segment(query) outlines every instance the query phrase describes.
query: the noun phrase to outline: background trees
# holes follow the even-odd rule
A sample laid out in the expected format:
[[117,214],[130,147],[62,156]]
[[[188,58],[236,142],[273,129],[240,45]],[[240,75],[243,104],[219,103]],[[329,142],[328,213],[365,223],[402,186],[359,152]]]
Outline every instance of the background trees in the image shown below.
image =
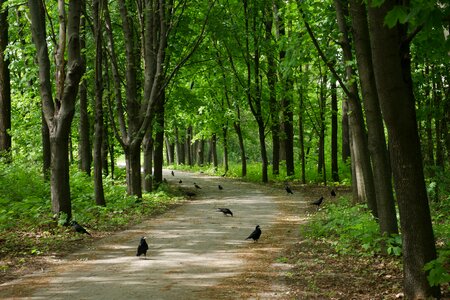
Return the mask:
[[[155,190],[163,181],[162,168],[164,161],[175,166],[210,166],[211,173],[257,178],[264,182],[276,180],[326,184],[351,183],[355,202],[366,203],[379,223],[381,234],[394,234],[398,231],[394,199],[398,201],[405,248],[405,271],[411,279],[408,287],[411,296],[431,293],[421,269],[424,263],[436,257],[428,204],[446,201],[448,160],[450,156],[449,107],[448,5],[438,2],[392,6],[392,0],[380,8],[378,2],[366,7],[358,1],[247,1],[223,0],[202,4],[185,1],[94,1],[93,5],[59,1],[59,6],[49,7],[47,2],[29,0],[28,7],[11,0],[2,6],[0,18],[0,151],[10,149],[12,160],[49,166],[47,153],[52,153],[51,179],[53,211],[71,216],[69,168],[78,162],[80,170],[90,176],[92,147],[97,204],[108,205],[107,197],[102,201],[101,191],[107,170],[112,171],[116,160],[125,163],[128,193],[141,199],[143,182],[145,191]],[[386,70],[387,53],[399,70]],[[420,257],[420,263],[413,265],[407,263],[410,256]],[[8,125],[10,89],[12,126]],[[424,213],[419,216],[409,210],[411,202],[413,208]],[[391,184],[392,174],[395,182],[395,198]],[[27,26],[26,17],[32,20],[32,30]],[[418,240],[410,240],[411,229]],[[411,241],[423,247],[411,248]],[[391,28],[401,31],[395,37]],[[144,165],[144,181],[140,176]],[[400,91],[394,92],[393,82]],[[13,143],[8,145],[11,134]]]

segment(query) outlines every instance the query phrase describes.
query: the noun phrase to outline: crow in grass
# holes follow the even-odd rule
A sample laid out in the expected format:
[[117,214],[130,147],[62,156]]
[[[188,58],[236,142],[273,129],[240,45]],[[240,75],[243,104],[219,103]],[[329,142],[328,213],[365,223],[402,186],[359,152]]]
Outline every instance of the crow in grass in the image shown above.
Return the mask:
[[218,188],[219,190],[223,190],[223,188],[219,183]]
[[255,241],[253,242],[257,242],[260,237],[262,232],[259,225],[257,225],[255,229],[246,239],[246,240],[248,239],[252,239]]
[[310,203],[310,205],[316,205],[318,210],[319,208],[322,203],[324,198],[322,197],[324,196],[321,197],[318,199]]
[[336,195],[336,193],[333,188],[330,193],[332,197],[335,197]]
[[199,187],[195,182],[194,184],[195,188],[200,189],[201,189],[200,185]]
[[77,223],[77,222],[73,220],[70,224],[75,231],[79,233],[91,235],[86,229]]
[[171,175],[174,176],[175,176],[174,171],[171,171]]
[[226,208],[217,208],[218,212],[222,212],[225,216],[229,215],[233,216],[233,214],[230,209]]
[[286,192],[289,194],[293,194],[292,190],[291,189],[287,184],[285,187]]
[[142,237],[138,246],[136,256],[141,256],[142,254],[146,257],[147,250],[149,249],[148,245],[145,239],[147,238],[143,237]]

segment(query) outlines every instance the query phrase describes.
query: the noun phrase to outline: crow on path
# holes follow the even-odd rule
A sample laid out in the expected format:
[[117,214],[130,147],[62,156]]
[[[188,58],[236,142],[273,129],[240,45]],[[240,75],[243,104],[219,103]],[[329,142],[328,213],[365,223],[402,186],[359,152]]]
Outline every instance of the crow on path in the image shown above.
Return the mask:
[[73,219],[70,224],[75,231],[79,233],[91,235],[85,228],[80,225],[75,221]]
[[200,189],[202,188],[199,186],[194,182],[194,184],[195,188]]
[[145,239],[146,239],[146,237],[142,237],[138,246],[136,256],[141,256],[142,254],[146,257],[147,250],[149,249],[148,245]]
[[330,193],[332,197],[335,197],[336,195],[336,193],[333,188]]
[[253,242],[257,242],[260,237],[262,232],[259,225],[257,225],[255,229],[246,239],[246,240],[248,239],[252,239],[255,241]]
[[182,182],[181,178],[179,181],[180,185]]
[[223,190],[223,188],[219,183],[218,188],[219,190]]
[[186,191],[185,193],[188,197],[192,197],[197,195],[195,193],[190,191]]
[[293,194],[292,190],[291,189],[287,184],[285,187],[286,192],[289,194]]
[[174,171],[172,169],[171,174],[173,176],[175,176]]
[[226,208],[217,208],[218,212],[222,212],[225,216],[229,215],[233,216],[233,214],[230,209]]
[[316,205],[318,210],[319,208],[322,203],[324,198],[322,197],[324,196],[321,197],[318,199],[310,203],[310,205]]

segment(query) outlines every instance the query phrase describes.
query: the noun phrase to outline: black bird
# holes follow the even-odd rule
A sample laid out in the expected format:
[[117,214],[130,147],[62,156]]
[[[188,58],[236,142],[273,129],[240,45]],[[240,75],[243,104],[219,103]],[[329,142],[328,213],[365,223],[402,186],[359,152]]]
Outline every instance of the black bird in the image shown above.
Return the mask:
[[322,203],[324,198],[322,197],[324,196],[321,197],[318,199],[310,203],[310,205],[316,205],[318,210],[319,208],[319,207]]
[[77,222],[73,220],[70,224],[75,231],[79,233],[91,235],[86,229],[77,223]]
[[260,237],[262,232],[259,225],[257,225],[255,229],[246,239],[246,240],[249,239],[253,239],[256,243]]
[[200,185],[199,187],[195,182],[194,184],[195,188],[200,189],[201,189]]
[[182,182],[181,178],[179,181],[180,185]]
[[285,187],[286,192],[289,194],[293,194],[292,190],[291,189],[287,184]]
[[332,197],[335,197],[336,195],[336,193],[333,188],[330,193]]
[[192,197],[197,195],[195,193],[190,191],[186,191],[185,193],[188,197]]
[[223,190],[223,188],[219,183],[218,188],[219,190]]
[[218,212],[222,212],[225,216],[229,215],[233,216],[233,214],[230,209],[226,208],[217,208]]
[[147,250],[149,249],[148,245],[145,239],[147,238],[143,237],[142,237],[138,246],[136,256],[139,256],[143,254],[146,257]]
[[174,171],[171,171],[171,175],[174,176],[175,176]]

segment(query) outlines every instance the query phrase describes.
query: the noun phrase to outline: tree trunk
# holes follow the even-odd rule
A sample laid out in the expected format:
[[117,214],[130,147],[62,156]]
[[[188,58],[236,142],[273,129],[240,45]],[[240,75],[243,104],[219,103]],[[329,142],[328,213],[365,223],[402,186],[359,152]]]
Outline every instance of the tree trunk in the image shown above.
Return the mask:
[[178,130],[178,127],[175,127],[175,140],[176,146],[177,160],[177,164],[180,165],[184,165],[185,163],[185,144],[180,138]]
[[144,162],[144,190],[147,192],[151,192],[153,189],[153,145],[154,147],[153,139],[152,126],[150,126],[146,135],[144,138],[143,142]]
[[211,138],[210,142],[211,156],[215,172],[218,168],[218,164],[217,147],[217,141],[216,134],[214,133]]
[[186,131],[185,147],[185,151],[187,158],[187,163],[189,166],[193,166],[192,155],[191,146],[192,130],[192,126],[189,126]]
[[370,42],[367,22],[365,5],[357,0],[350,0],[350,11],[353,27],[353,33],[362,92],[366,116],[366,121],[368,129],[368,147],[371,155],[374,175],[378,214],[381,234],[389,235],[398,233],[397,220],[391,180],[392,174],[389,163],[383,123],[373,71],[373,67],[370,46]]
[[141,170],[140,153],[140,143],[132,143],[130,146],[125,148],[126,171],[127,175],[127,194],[137,196],[138,198],[142,198]]
[[202,166],[204,165],[204,158],[205,142],[203,138],[199,140],[197,144],[197,165]]
[[43,170],[43,175],[45,180],[49,180],[50,179],[51,167],[51,158],[50,135],[48,126],[46,121],[45,118],[43,110],[41,110],[41,129],[42,145],[43,167],[42,172]]
[[[368,206],[372,214],[376,219],[378,216],[376,197],[371,163],[367,143],[367,138],[362,110],[357,87],[356,82],[352,81],[349,85],[348,89],[350,93],[348,102],[351,113],[349,117],[350,133],[352,136],[352,141],[351,143],[354,147],[352,154],[356,155],[352,160],[355,164],[355,173],[357,181],[352,183],[352,185],[357,185],[357,197],[359,201],[367,202]],[[351,47],[348,33],[348,29],[345,20],[348,14],[347,8],[342,5],[342,0],[334,0],[336,10],[337,22],[341,35],[341,45],[343,52],[344,63],[346,64],[346,77],[349,82],[355,75],[354,68],[346,63],[353,60]]]
[[[86,79],[82,79],[79,89],[79,126],[78,133],[79,131],[78,152],[78,169],[90,176],[91,174],[91,169],[92,155],[90,137],[90,127],[88,107],[87,90],[87,83]],[[84,61],[86,61],[86,56],[84,52],[86,49],[85,32],[86,28],[85,23],[85,18],[82,18],[81,21],[82,33],[83,31],[81,42],[82,56]],[[86,3],[84,0],[83,4],[84,10],[86,6]]]
[[344,97],[345,97],[342,102],[342,121],[341,119],[342,137],[341,154],[343,162],[347,162],[347,160],[350,156],[351,155],[350,146],[350,137],[349,122],[349,118],[348,99],[345,95]]
[[6,58],[6,48],[8,44],[8,9],[7,5],[4,6],[5,0],[0,0],[0,158],[6,158],[6,162],[11,160],[11,136],[9,132],[11,128],[11,95],[10,82],[9,59]]
[[240,124],[239,122],[234,122],[233,125],[236,133],[238,137],[239,146],[240,150],[241,158],[241,175],[242,177],[246,177],[247,171],[247,165],[245,148],[244,141]]
[[[51,156],[51,178],[52,208],[55,214],[65,214],[66,224],[72,216],[69,179],[69,163],[68,158],[70,129],[75,109],[75,104],[80,80],[84,71],[80,53],[80,27],[81,1],[69,1],[67,22],[67,34],[69,38],[67,46],[67,63],[63,64],[68,68],[63,70],[61,65],[56,66],[56,70],[65,74],[63,79],[60,72],[57,78],[57,85],[56,89],[58,97],[53,102],[50,75],[50,63],[48,55],[45,21],[45,12],[42,1],[29,0],[33,39],[37,49],[37,55],[39,67],[40,90],[44,115],[50,132]],[[66,30],[65,21],[60,23],[60,46],[65,40]],[[58,4],[60,15],[65,15],[64,1],[60,0]],[[59,49],[58,51],[65,49],[65,45]]]
[[102,13],[102,9],[101,0],[93,0],[93,11],[94,31],[96,52],[95,65],[95,114],[94,137],[94,188],[96,204],[102,206],[106,205],[104,194],[103,183],[102,168],[103,159],[102,155],[104,134],[103,107],[103,89],[102,66],[103,62],[102,57],[103,50],[102,35],[102,20],[100,16]]
[[302,70],[301,65],[300,67],[300,73],[302,74],[302,78],[298,88],[299,92],[299,144],[300,152],[301,172],[301,176],[302,184],[306,184],[306,170],[305,147],[304,126],[303,122],[304,102],[305,93],[303,89],[304,83],[305,85],[306,80],[304,80],[305,74]]
[[337,92],[337,88],[335,78],[331,79],[331,174],[333,182],[339,182],[338,159],[338,107]]
[[165,101],[164,96],[164,92],[162,98],[158,100],[158,101],[155,113],[156,129],[154,145],[154,177],[153,177],[156,187],[163,181],[163,177],[164,145],[164,113],[165,109],[164,104]]
[[371,2],[368,6],[369,25],[374,71],[382,114],[388,130],[391,162],[394,178],[394,184],[399,207],[403,247],[404,284],[405,296],[409,299],[426,299],[431,296],[440,298],[440,286],[430,287],[427,279],[427,272],[423,271],[424,264],[436,258],[436,250],[423,172],[422,158],[416,120],[415,101],[412,86],[409,56],[409,46],[407,42],[405,26],[399,25],[389,28],[385,25],[386,14],[393,9],[397,1],[385,1],[380,7],[374,7]]
[[228,172],[229,168],[228,148],[228,127],[224,125],[222,130],[223,132],[223,152],[224,150],[223,157],[223,162],[224,166],[225,174]]

